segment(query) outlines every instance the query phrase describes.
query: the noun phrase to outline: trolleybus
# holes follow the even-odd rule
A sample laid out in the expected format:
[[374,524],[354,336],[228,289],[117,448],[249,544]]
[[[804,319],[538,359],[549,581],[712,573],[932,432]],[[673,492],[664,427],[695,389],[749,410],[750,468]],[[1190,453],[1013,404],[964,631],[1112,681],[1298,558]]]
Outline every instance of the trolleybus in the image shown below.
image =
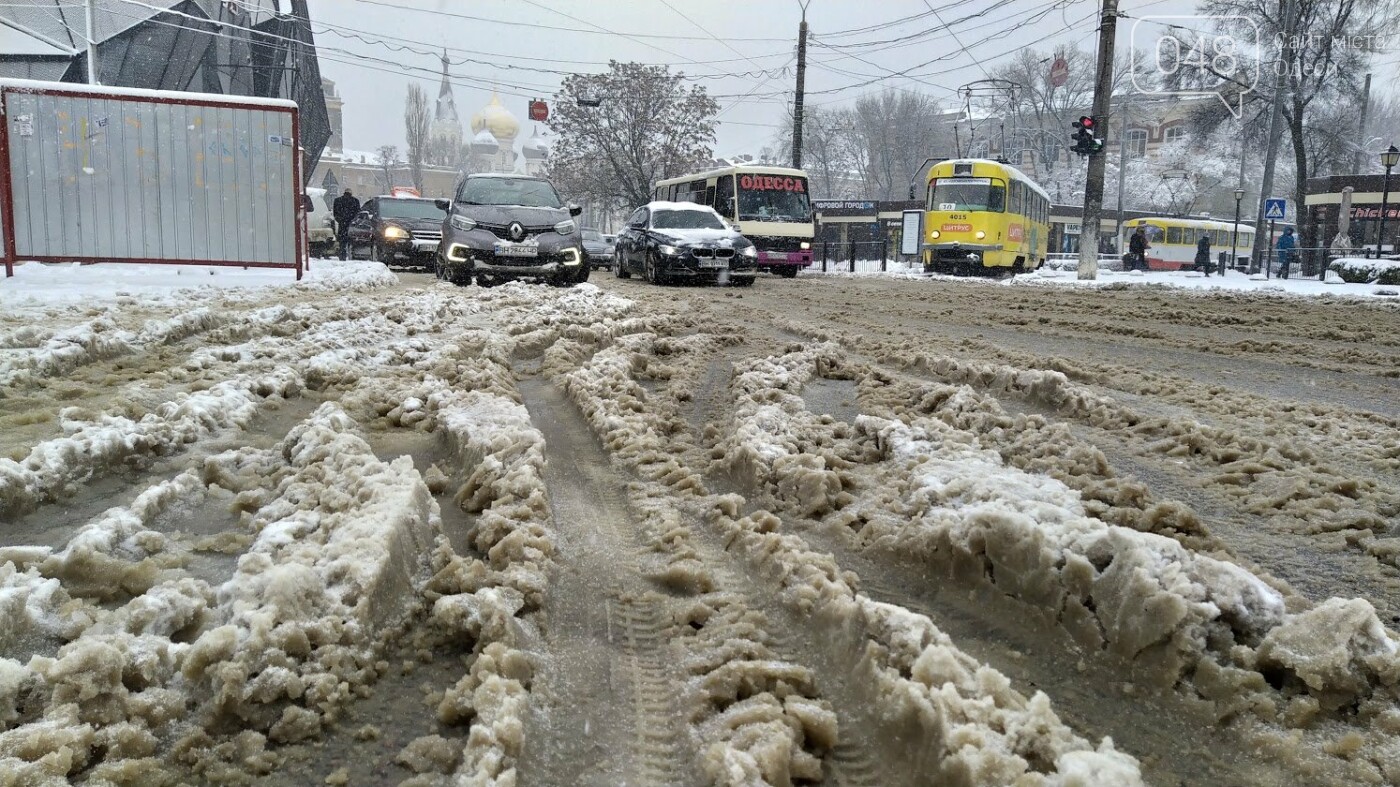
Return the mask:
[[952,159],[935,164],[928,173],[923,259],[926,272],[951,273],[969,273],[1005,270],[1016,272],[1036,269],[1044,262],[1048,249],[1050,201],[1046,192],[1025,174],[1009,164],[983,159]]
[[739,165],[658,181],[654,188],[654,198],[658,200],[692,202],[712,207],[725,219],[736,224],[740,232],[757,248],[759,269],[773,272],[785,277],[794,277],[800,269],[811,265],[814,217],[809,195],[807,174],[799,169],[752,165]]

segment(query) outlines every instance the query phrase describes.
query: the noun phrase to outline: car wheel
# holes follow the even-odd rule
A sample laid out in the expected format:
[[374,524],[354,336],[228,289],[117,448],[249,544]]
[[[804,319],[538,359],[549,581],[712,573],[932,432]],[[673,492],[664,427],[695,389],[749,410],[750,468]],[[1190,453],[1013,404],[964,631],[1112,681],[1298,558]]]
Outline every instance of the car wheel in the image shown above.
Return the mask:
[[448,281],[455,285],[462,286],[466,286],[472,284],[472,273],[468,270],[464,270],[464,266],[460,265],[452,265],[447,270],[445,274]]
[[778,274],[783,278],[795,278],[798,273],[798,268],[795,266],[786,266],[777,269]]
[[615,272],[616,277],[620,279],[630,279],[632,275],[627,259],[622,254],[615,254],[614,258]]
[[666,283],[666,277],[658,269],[655,263],[653,255],[648,255],[644,264],[645,278],[649,283],[661,285]]
[[583,283],[587,282],[591,272],[591,267],[582,264],[575,278],[575,283]]

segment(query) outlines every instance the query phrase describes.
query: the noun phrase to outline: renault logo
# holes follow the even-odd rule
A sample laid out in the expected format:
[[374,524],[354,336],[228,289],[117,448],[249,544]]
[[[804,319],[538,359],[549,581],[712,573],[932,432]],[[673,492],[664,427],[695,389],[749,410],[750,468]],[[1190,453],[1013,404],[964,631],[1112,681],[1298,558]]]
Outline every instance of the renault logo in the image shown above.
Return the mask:
[[509,237],[512,241],[519,242],[525,239],[525,228],[518,222],[513,222],[508,226],[507,230]]

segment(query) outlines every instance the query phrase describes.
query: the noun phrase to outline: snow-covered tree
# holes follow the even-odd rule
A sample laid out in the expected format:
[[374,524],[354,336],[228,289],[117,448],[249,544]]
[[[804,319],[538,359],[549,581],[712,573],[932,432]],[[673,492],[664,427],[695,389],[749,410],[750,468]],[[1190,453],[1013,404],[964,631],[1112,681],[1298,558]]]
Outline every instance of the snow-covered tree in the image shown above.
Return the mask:
[[[1222,21],[1216,31],[1177,30],[1181,60],[1167,65],[1174,86],[1221,91],[1254,117],[1254,129],[1266,124],[1277,73],[1285,75],[1283,117],[1287,133],[1280,159],[1291,158],[1293,195],[1297,205],[1303,205],[1308,178],[1348,169],[1356,141],[1354,119],[1360,104],[1361,79],[1372,56],[1400,22],[1400,5],[1393,0],[1296,0],[1282,4],[1272,0],[1203,0],[1197,9]],[[1298,216],[1300,248],[1321,246],[1313,213],[1303,210]],[[1197,126],[1209,129],[1231,119],[1223,105],[1206,105],[1196,119]],[[1219,40],[1242,41],[1231,49],[1232,57],[1218,57]],[[1290,5],[1296,10],[1291,37],[1280,8]],[[1248,47],[1257,31],[1260,46]],[[1243,17],[1251,23],[1244,26],[1237,18]]]
[[[649,201],[655,181],[700,169],[712,160],[718,105],[701,86],[683,87],[683,75],[663,67],[611,61],[607,73],[593,75],[575,74],[567,77],[554,97],[555,107],[548,125],[557,137],[546,166],[557,187],[576,199],[590,199],[601,205],[618,206],[638,205]],[[580,99],[600,99],[599,106],[580,106]]]

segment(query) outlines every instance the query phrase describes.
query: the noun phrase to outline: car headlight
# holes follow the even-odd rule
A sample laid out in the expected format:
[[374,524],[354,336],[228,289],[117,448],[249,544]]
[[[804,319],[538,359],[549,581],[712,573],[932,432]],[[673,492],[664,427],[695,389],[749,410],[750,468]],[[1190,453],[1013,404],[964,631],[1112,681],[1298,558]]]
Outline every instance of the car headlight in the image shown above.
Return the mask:
[[980,240],[981,239],[985,239],[986,235],[985,231],[980,230],[975,233],[975,237]]
[[576,230],[576,225],[572,219],[568,219],[560,222],[554,225],[554,231],[559,234],[564,235],[568,235],[574,233]]
[[563,264],[569,266],[578,265],[581,260],[579,249],[569,247],[562,250],[564,257]]
[[335,228],[335,220],[333,216],[328,215],[324,219],[324,225],[329,228]]
[[383,228],[383,237],[389,240],[409,238],[409,233],[401,227],[391,225]]
[[811,247],[811,243],[806,241],[800,242],[800,250],[809,250]]
[[744,257],[753,258],[757,258],[757,250],[755,246],[750,245],[741,249],[739,253]]
[[662,244],[658,246],[658,251],[662,254],[668,256],[680,256],[682,252],[680,249],[674,246]]
[[472,219],[464,216],[453,214],[450,219],[450,223],[453,228],[462,231],[470,231],[476,229],[477,223]]
[[940,231],[936,230],[931,230],[929,233],[929,237],[933,239],[938,239],[941,235]]

